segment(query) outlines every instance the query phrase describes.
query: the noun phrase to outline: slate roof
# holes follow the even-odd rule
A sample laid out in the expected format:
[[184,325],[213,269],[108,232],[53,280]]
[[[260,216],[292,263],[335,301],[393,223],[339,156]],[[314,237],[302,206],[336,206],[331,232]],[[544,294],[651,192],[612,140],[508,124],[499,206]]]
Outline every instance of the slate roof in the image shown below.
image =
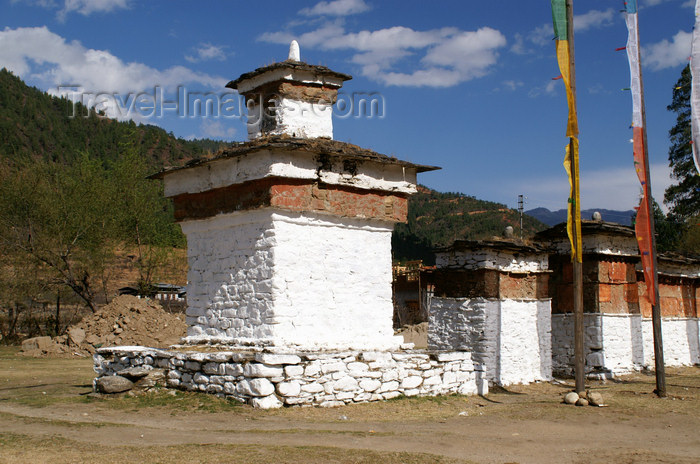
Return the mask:
[[441,169],[434,166],[416,164],[378,153],[349,143],[323,138],[297,138],[285,135],[277,135],[257,138],[250,141],[237,143],[231,146],[222,149],[210,157],[191,160],[183,166],[175,167],[168,167],[148,177],[152,179],[161,179],[169,173],[202,165],[217,160],[237,157],[264,150],[282,150],[301,151],[338,158],[344,160],[369,161],[384,164],[398,165],[415,169],[418,173]]
[[279,62],[266,66],[258,68],[254,70],[243,74],[238,78],[227,83],[226,87],[234,89],[237,89],[239,83],[265,73],[279,69],[288,69],[304,71],[308,71],[317,74],[334,77],[345,81],[353,79],[350,75],[334,71],[324,66],[318,65],[313,65],[299,61],[286,60],[288,61]]

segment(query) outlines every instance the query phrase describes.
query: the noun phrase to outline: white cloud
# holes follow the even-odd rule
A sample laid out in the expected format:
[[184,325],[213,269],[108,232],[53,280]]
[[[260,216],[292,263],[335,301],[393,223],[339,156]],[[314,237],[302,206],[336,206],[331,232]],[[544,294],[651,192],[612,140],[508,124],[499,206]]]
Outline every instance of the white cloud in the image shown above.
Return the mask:
[[[676,0],[639,0],[638,4],[640,8],[647,7],[651,7],[659,5],[664,3],[668,3],[670,1],[678,1]],[[689,7],[694,8],[697,0],[685,0],[681,5],[681,7]]]
[[[361,66],[362,75],[389,85],[443,87],[452,86],[486,74],[497,61],[497,49],[506,45],[506,39],[499,31],[486,27],[473,31],[462,31],[452,27],[421,31],[417,31],[407,27],[399,26],[372,31],[366,30],[354,33],[347,33],[342,24],[337,22],[328,23],[315,30],[296,36],[289,33],[266,33],[261,36],[260,40],[277,43],[287,43],[294,38],[298,40],[302,48],[307,47],[329,50],[347,49],[355,52],[351,59],[355,63]],[[400,71],[394,68],[402,59],[420,52],[419,69]]]
[[679,31],[670,41],[665,39],[657,43],[643,48],[645,62],[652,70],[658,70],[678,66],[686,63],[690,54],[691,50],[692,33],[683,31]]
[[204,137],[209,138],[215,139],[232,140],[236,133],[236,129],[233,127],[226,127],[223,122],[219,120],[215,121],[209,119],[205,119],[201,125],[201,131]]
[[199,47],[194,50],[196,52],[192,55],[186,55],[185,59],[190,62],[194,63],[202,61],[214,60],[223,61],[226,59],[225,46],[219,46],[208,43],[200,43]]
[[[299,42],[300,46],[313,48],[320,47],[323,43],[327,47],[328,41],[344,35],[345,31],[342,25],[338,22],[327,23],[315,30],[304,33],[300,35],[296,35],[288,32],[273,32],[263,33],[257,40],[274,43],[288,44],[295,39]],[[302,58],[303,60],[303,48],[301,48]]]
[[598,83],[591,86],[587,87],[586,91],[587,90],[589,94],[600,94],[604,93],[609,94],[610,92],[600,83]]
[[[584,32],[591,29],[605,27],[612,25],[615,17],[615,10],[611,8],[604,11],[596,10],[591,10],[586,13],[574,16],[575,32]],[[547,23],[532,29],[524,38],[516,33],[516,43],[513,52],[517,54],[521,54],[529,52],[525,48],[524,43],[519,43],[518,39],[524,42],[525,38],[534,45],[541,46],[545,46],[553,43],[554,35],[553,24]]]
[[495,63],[496,57],[492,50],[506,45],[506,38],[497,30],[485,27],[475,31],[461,32],[431,48],[423,59],[424,62],[434,65],[457,68],[470,78],[470,73],[479,74]]
[[364,30],[357,33],[350,33],[335,37],[328,43],[323,45],[326,48],[353,48],[361,51],[396,50],[416,48],[422,48],[439,43],[441,40],[454,34],[458,31],[456,28],[444,28],[425,31],[416,31],[410,28],[401,26],[394,27],[371,31]]
[[129,0],[65,0],[64,7],[59,13],[59,15],[65,15],[72,12],[77,12],[85,16],[95,13],[99,13],[110,12],[117,9],[125,9],[129,7]]
[[532,98],[538,97],[542,95],[552,95],[556,94],[556,90],[558,85],[559,80],[549,80],[546,84],[539,86],[534,87],[528,92],[528,96]]
[[[638,205],[642,187],[635,172],[634,167],[619,168],[610,170],[590,171],[581,172],[581,200],[583,208],[631,209]],[[659,163],[650,166],[652,194],[658,203],[662,206],[664,190],[671,184],[670,169],[666,163]]]
[[603,27],[612,25],[615,17],[615,10],[611,8],[605,11],[593,10],[583,14],[574,16],[575,32],[582,32],[590,29]]
[[466,80],[461,77],[458,71],[446,69],[434,68],[413,71],[412,73],[389,72],[380,72],[376,73],[376,79],[388,85],[414,87],[448,87],[456,85]]
[[[582,209],[597,208],[619,210],[630,210],[638,205],[641,192],[641,186],[633,166],[594,170],[580,171],[580,196]],[[562,167],[561,175],[551,178],[530,179],[517,187],[518,191],[525,192],[533,205],[542,205],[550,209],[565,208],[569,192],[568,180]],[[663,204],[663,192],[672,182],[668,165],[664,163],[650,165],[653,197],[663,209],[667,209]],[[561,199],[553,203],[552,199]]]
[[76,12],[84,16],[88,16],[94,13],[105,13],[120,9],[126,9],[130,7],[131,0],[63,0],[63,2],[52,0],[12,0],[15,2],[22,2],[52,10],[60,8],[57,15],[60,20],[65,20],[68,14]]
[[525,47],[525,40],[522,34],[516,33],[514,37],[514,44],[511,46],[510,51],[518,55],[522,55],[528,52]]
[[[638,0],[637,2],[639,10],[648,7],[652,7],[672,1],[679,1],[677,0]],[[696,0],[689,0],[680,5],[684,7],[688,5],[691,1],[694,7]]]
[[332,1],[322,1],[310,8],[303,8],[299,13],[306,16],[346,16],[361,13],[369,10],[371,8],[362,0],[334,0]]
[[528,34],[528,38],[533,44],[537,45],[542,46],[553,43],[554,33],[553,27],[551,23],[537,27]]
[[521,81],[507,80],[502,83],[505,88],[509,90],[514,91],[518,88],[524,86],[524,83]]
[[54,9],[58,7],[56,0],[11,0],[12,3],[23,3],[48,9]]
[[[76,91],[61,91],[60,87],[70,86],[77,87],[79,92],[98,94],[117,94],[124,95],[147,91],[152,94],[156,85],[166,90],[173,91],[180,85],[193,84],[210,89],[221,89],[225,83],[225,79],[196,72],[182,66],[175,66],[163,70],[159,70],[137,62],[126,63],[108,51],[89,49],[76,41],[69,42],[45,27],[8,29],[0,30],[0,67],[5,67],[26,80],[30,80],[49,90],[52,94],[68,94]],[[113,109],[108,103],[104,109],[108,110]],[[109,116],[118,117],[113,112]]]

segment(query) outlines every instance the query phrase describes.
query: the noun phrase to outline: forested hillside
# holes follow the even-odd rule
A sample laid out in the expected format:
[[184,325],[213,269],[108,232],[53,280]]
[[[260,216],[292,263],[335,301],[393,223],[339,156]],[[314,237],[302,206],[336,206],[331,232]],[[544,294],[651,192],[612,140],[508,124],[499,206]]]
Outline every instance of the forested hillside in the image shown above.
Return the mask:
[[159,167],[165,164],[178,164],[218,149],[223,142],[208,140],[189,141],[177,138],[158,127],[150,125],[137,125],[133,121],[119,122],[96,114],[79,103],[75,106],[76,117],[70,117],[74,113],[73,102],[64,98],[54,97],[27,85],[3,67],[0,71],[0,156],[7,163],[25,162],[29,159],[70,163],[83,151],[106,162],[113,162],[118,159],[122,144],[127,140],[146,159],[148,166]]
[[[518,212],[502,204],[482,200],[460,193],[441,193],[419,185],[419,192],[409,199],[407,224],[397,224],[392,239],[392,246],[395,260],[422,259],[428,264],[432,264],[434,260],[433,248],[448,245],[456,239],[486,239],[501,235],[506,226],[513,226],[516,238],[520,236],[520,217]],[[523,215],[523,238],[528,238],[536,232],[548,227],[533,217]]]

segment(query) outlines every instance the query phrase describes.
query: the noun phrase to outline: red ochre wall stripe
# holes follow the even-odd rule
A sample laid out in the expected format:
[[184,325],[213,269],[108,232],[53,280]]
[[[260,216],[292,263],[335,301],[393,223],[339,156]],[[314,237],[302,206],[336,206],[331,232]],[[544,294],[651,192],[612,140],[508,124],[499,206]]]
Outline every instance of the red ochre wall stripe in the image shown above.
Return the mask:
[[214,189],[203,192],[181,194],[173,197],[176,222],[203,219],[221,214],[271,207],[298,212],[317,212],[330,214],[341,217],[352,217],[383,220],[394,222],[405,222],[407,218],[407,195],[403,194],[326,184],[307,179],[295,179],[272,177]]

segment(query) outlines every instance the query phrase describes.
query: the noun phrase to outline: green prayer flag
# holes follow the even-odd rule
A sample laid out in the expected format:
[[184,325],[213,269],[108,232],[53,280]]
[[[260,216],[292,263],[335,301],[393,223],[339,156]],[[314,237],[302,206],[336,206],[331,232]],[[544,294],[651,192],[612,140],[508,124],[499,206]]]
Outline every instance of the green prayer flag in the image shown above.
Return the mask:
[[553,21],[555,37],[558,40],[568,40],[567,16],[566,11],[566,0],[551,0],[552,8]]

